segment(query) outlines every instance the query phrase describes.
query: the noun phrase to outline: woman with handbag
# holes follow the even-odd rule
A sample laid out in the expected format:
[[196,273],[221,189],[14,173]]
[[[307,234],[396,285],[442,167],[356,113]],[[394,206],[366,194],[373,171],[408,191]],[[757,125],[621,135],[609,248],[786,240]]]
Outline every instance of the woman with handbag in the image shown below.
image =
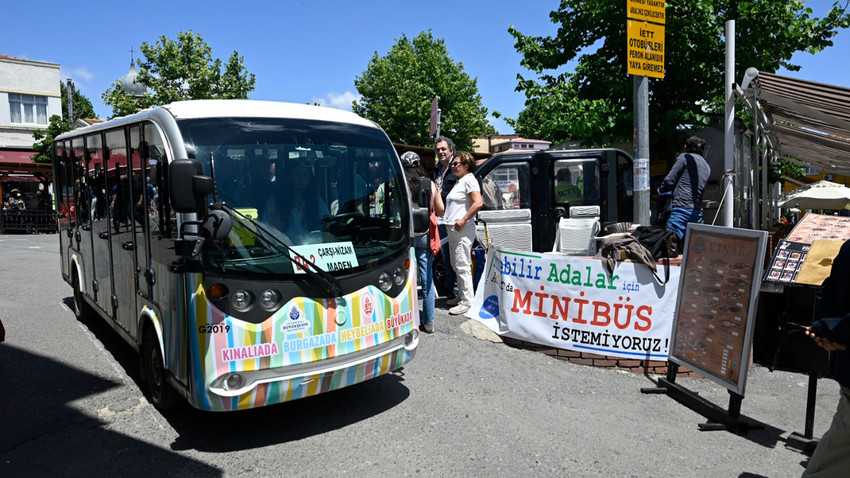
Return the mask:
[[[437,226],[435,214],[443,215],[444,209],[444,204],[435,184],[431,181],[430,227],[428,233],[417,236],[414,243],[419,280],[423,293],[423,309],[421,315],[421,329],[427,333],[434,333],[434,317],[436,290],[433,280],[433,258],[440,249],[440,241],[436,230]],[[420,192],[420,179],[427,177],[425,172],[420,163],[420,158],[416,153],[409,151],[402,154],[401,159],[403,165],[408,187],[414,208],[418,208],[416,199]]]

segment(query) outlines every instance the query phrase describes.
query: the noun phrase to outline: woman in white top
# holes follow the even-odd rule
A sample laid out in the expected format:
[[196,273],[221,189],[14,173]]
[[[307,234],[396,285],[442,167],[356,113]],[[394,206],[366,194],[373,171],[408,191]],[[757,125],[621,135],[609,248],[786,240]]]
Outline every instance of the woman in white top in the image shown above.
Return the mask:
[[472,304],[473,296],[473,280],[471,266],[471,257],[472,247],[475,237],[475,227],[474,218],[483,205],[482,197],[477,179],[471,174],[475,168],[475,160],[469,152],[458,152],[450,164],[452,171],[459,179],[446,198],[444,221],[448,233],[449,247],[452,266],[457,275],[458,285],[458,296],[454,301],[450,301],[449,305],[455,305],[448,312],[453,315],[461,315],[466,313]]

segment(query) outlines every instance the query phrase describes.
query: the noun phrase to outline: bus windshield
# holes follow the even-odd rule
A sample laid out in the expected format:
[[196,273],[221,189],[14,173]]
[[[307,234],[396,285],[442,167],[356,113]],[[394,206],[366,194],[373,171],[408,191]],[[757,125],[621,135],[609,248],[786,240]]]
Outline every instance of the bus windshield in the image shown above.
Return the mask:
[[299,119],[244,118],[179,119],[178,124],[185,142],[188,157],[202,162],[206,174],[215,177],[217,199],[232,218],[233,228],[227,237],[204,249],[204,261],[208,267],[227,273],[274,276],[304,273],[297,263],[301,259],[288,248],[333,274],[348,273],[409,252],[408,200],[395,151],[384,133],[378,129],[356,125]]

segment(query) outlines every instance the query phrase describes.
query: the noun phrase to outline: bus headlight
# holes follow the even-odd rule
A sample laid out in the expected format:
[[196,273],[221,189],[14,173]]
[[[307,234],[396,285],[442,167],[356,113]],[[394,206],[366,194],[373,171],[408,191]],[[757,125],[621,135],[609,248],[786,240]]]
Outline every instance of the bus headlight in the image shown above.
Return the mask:
[[276,291],[272,289],[266,289],[261,295],[260,299],[260,303],[263,309],[267,310],[271,310],[275,309],[278,305],[280,300],[280,294]]
[[393,275],[393,279],[396,285],[400,285],[404,282],[406,278],[406,274],[404,270],[402,268],[398,267],[394,270]]
[[242,386],[243,382],[242,375],[235,373],[228,376],[225,382],[225,388],[228,390],[233,390],[238,389]]
[[392,285],[392,281],[389,274],[386,271],[380,274],[378,281],[378,286],[382,291],[387,292],[391,289]]
[[248,290],[240,289],[232,294],[231,304],[237,311],[244,312],[250,309],[253,302],[252,294]]

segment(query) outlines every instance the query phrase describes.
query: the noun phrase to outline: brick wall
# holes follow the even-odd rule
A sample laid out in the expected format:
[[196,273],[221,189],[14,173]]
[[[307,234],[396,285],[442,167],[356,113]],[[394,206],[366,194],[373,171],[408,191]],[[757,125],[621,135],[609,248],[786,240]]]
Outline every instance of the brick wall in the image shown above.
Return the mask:
[[[550,356],[576,364],[598,367],[623,369],[640,374],[647,374],[666,375],[668,362],[663,361],[628,359],[562,349],[532,343],[506,337],[502,337],[505,344],[515,347],[540,352]],[[677,370],[677,377],[701,377],[697,373],[681,366]]]

